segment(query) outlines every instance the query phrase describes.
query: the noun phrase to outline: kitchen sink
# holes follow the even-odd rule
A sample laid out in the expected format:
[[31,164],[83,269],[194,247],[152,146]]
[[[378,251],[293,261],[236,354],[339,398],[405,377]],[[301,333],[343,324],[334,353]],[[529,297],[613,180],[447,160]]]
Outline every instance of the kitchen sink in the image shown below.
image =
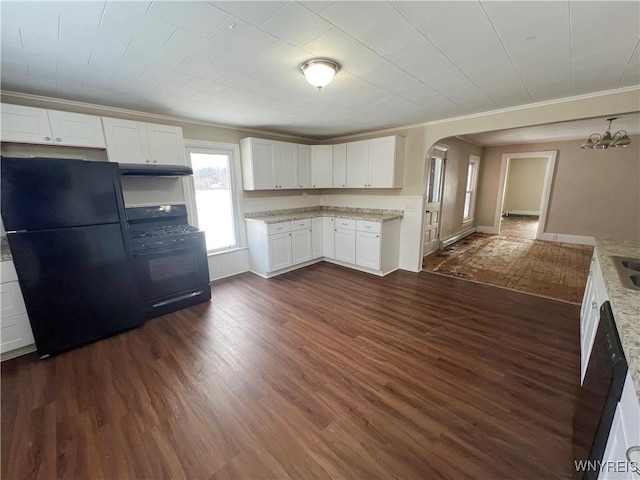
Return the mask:
[[612,259],[616,268],[618,275],[622,284],[627,288],[640,291],[640,258],[636,258],[612,256]]

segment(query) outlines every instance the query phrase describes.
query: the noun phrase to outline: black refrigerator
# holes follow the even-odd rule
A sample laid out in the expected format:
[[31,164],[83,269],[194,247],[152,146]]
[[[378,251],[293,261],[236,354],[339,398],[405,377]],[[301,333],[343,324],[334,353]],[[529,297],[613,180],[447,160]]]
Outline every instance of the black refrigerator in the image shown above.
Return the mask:
[[118,165],[114,163],[48,158],[14,158],[2,157],[0,161],[1,213],[38,351],[42,358],[139,326],[143,323],[141,303],[134,280]]

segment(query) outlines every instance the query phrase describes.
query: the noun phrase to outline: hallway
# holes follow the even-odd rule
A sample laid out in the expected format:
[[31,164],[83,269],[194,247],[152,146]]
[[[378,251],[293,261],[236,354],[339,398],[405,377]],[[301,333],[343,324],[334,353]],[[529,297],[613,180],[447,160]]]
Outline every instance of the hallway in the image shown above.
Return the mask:
[[504,216],[501,218],[500,229],[500,234],[506,236],[530,239],[535,239],[538,226],[539,217],[529,216]]

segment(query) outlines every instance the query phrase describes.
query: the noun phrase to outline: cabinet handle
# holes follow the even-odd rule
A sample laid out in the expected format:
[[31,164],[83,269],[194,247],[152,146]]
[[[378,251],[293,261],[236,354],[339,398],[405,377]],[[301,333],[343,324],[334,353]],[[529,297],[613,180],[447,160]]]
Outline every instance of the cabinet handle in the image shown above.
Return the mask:
[[379,235],[376,235],[376,238],[380,238]]
[[61,138],[56,138],[55,141],[57,142],[61,142],[62,141]]
[[367,229],[373,228],[369,225],[365,225],[364,228],[369,228]]
[[342,187],[345,187],[345,184],[343,184]]
[[593,308],[591,309],[597,309],[597,303],[596,301],[592,301],[591,307]]
[[301,188],[302,188],[302,185],[298,186]]
[[315,185],[311,186],[314,188],[317,186]]
[[158,162],[155,160],[153,160],[152,163],[154,163],[154,164]]
[[46,141],[50,141],[51,139],[51,138],[47,136],[48,137],[44,137],[45,142]]
[[145,160],[146,163],[150,163],[150,160],[148,159]]

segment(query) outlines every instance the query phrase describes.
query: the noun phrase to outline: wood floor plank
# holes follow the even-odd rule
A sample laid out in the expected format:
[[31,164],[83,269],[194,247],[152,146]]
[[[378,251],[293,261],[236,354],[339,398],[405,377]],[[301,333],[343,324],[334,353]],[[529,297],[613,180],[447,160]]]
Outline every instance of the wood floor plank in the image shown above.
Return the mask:
[[[128,478],[147,479],[170,478],[261,478],[438,479],[571,478],[571,420],[579,379],[578,306],[429,273],[396,272],[382,278],[323,263],[267,280],[248,273],[214,283],[212,302],[151,320],[141,328],[41,361],[34,354],[2,363],[1,478]],[[523,260],[537,276],[537,264],[524,252]],[[572,265],[584,266],[581,254],[569,253]],[[484,251],[498,261],[499,251]],[[486,267],[486,257],[475,266]]]

